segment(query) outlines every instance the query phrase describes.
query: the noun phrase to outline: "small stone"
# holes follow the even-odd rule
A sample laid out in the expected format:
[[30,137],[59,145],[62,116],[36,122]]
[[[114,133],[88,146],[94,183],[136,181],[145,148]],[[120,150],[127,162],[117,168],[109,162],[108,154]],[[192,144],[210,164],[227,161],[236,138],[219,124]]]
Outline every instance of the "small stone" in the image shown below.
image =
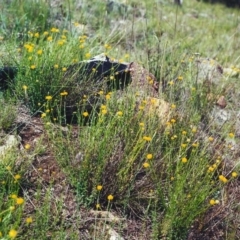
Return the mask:
[[220,97],[217,102],[217,105],[221,108],[223,109],[224,108],[228,105],[227,104],[226,100],[224,96],[220,96]]

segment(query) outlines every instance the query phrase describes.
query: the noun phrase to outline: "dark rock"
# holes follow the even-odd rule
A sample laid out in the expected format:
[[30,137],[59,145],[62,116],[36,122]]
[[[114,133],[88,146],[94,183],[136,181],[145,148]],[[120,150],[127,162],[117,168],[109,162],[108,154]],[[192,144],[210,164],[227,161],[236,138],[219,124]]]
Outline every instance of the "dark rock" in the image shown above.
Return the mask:
[[13,81],[14,81],[15,78],[17,74],[17,68],[15,67],[1,67],[0,70],[0,90],[4,90],[8,88],[9,84]]

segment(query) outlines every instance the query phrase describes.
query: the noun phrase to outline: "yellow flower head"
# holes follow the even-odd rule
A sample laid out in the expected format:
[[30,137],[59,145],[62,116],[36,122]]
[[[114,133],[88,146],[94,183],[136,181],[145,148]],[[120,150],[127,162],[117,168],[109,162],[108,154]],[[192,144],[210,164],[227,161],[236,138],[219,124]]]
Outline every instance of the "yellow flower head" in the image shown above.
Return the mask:
[[11,211],[15,210],[15,206],[10,206],[9,209]]
[[112,97],[110,96],[112,95],[108,94],[105,96],[106,100],[108,100]]
[[105,109],[104,109],[100,112],[104,115],[107,114],[107,110]]
[[101,207],[101,205],[100,204],[96,204],[96,209],[100,209]]
[[59,33],[59,29],[58,29],[54,27],[52,29],[51,27],[51,32],[57,33],[58,31]]
[[42,113],[41,115],[41,119],[42,118],[46,117],[46,113]]
[[62,96],[67,96],[68,95],[68,91],[67,93],[65,90],[59,94]]
[[89,115],[89,113],[87,112],[83,112],[83,114],[81,114],[85,117],[88,117]]
[[43,51],[44,50],[38,50],[37,53],[38,55],[42,55]]
[[195,127],[193,127],[192,130],[193,133],[196,133],[197,132],[197,128]]
[[18,205],[22,205],[24,203],[24,199],[20,197],[18,198],[16,198],[16,204]]
[[232,174],[232,177],[237,177],[238,176],[237,172],[232,172],[231,176]]
[[184,163],[186,163],[188,161],[186,157],[185,157],[180,160]]
[[49,95],[44,98],[49,101],[50,100],[52,100],[52,96]]
[[24,147],[27,151],[28,150],[31,148],[31,145],[27,143],[27,145],[26,143]]
[[147,154],[146,158],[149,160],[151,160],[153,157],[153,155],[151,154]]
[[62,69],[63,72],[66,72],[67,70],[66,66],[65,68],[64,66]]
[[36,69],[36,65],[31,65],[30,68],[32,70]]
[[16,180],[17,180],[21,179],[21,175],[17,174],[14,176],[15,181]]
[[26,91],[28,87],[25,85],[24,84],[22,88]]
[[99,191],[101,191],[103,187],[102,185],[97,185],[96,189]]
[[11,198],[14,199],[18,198],[17,197],[17,195],[15,194],[11,194]]
[[114,196],[110,194],[111,195],[108,195],[107,199],[109,200],[107,201],[112,201],[114,197],[112,197]]
[[123,112],[122,111],[118,111],[117,114],[118,116],[122,116],[123,114]]
[[17,230],[11,229],[8,234],[8,236],[12,239],[16,238],[17,237],[17,233],[19,232],[15,231]]
[[91,54],[90,53],[86,53],[85,56],[86,58],[90,58],[91,56]]
[[234,136],[234,133],[229,133],[229,137],[232,138],[234,138],[235,134]]
[[152,140],[152,138],[148,136],[144,136],[143,139],[144,140],[148,142]]
[[214,199],[212,199],[209,201],[210,205],[215,205],[216,203]]
[[27,217],[25,221],[26,221],[27,224],[31,224],[33,221],[32,217]]
[[34,34],[34,37],[39,38],[39,33],[38,32]]
[[219,175],[219,180],[223,182],[223,183],[227,183],[228,181],[226,177],[222,175]]
[[214,138],[210,136],[208,139],[211,143],[212,142],[214,141]]
[[58,69],[59,65],[57,64],[55,64],[54,67],[56,69]]
[[151,165],[147,162],[143,163],[143,165],[144,168],[149,168],[150,166]]
[[51,42],[53,39],[52,35],[51,37],[50,35],[48,38],[47,36],[47,41]]

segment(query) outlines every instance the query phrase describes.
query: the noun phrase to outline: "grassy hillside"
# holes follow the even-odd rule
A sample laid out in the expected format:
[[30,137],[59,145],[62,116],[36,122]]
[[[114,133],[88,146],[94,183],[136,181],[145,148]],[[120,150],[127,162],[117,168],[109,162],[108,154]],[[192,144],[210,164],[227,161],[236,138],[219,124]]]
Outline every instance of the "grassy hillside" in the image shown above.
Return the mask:
[[[228,8],[221,4],[208,4],[202,1],[185,0],[182,8],[167,0],[158,1],[150,0],[143,1],[129,0],[116,2],[95,0],[89,1],[66,0],[62,1],[4,0],[0,7],[0,71],[4,67],[12,67],[18,72],[15,78],[8,81],[7,89],[0,84],[0,135],[0,233],[0,239],[167,239],[171,240],[184,239],[240,239],[240,233],[240,186],[239,171],[240,141],[239,98],[240,82],[240,18],[239,9]],[[96,69],[92,69],[92,74],[82,74],[80,62],[86,61],[101,53],[120,63],[134,63],[141,73],[133,76],[133,83],[121,91],[92,81]],[[153,81],[149,72],[155,76],[159,85],[158,97],[134,85],[143,78],[151,85]],[[119,73],[113,71],[105,79],[114,84]],[[72,115],[68,117],[69,110]]]

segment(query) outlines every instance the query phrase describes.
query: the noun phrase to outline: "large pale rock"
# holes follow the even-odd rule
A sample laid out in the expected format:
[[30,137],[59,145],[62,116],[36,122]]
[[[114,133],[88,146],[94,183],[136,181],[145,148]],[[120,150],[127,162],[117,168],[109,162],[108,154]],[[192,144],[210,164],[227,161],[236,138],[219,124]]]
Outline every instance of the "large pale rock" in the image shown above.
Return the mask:
[[18,138],[16,136],[12,135],[7,135],[5,139],[5,141],[4,145],[0,146],[0,156],[2,156],[7,155],[5,154],[13,148],[17,147],[20,142]]
[[212,84],[218,84],[222,78],[223,73],[223,69],[219,63],[213,59],[207,58],[200,58],[196,60],[197,72],[197,78],[199,83],[207,81],[208,82]]

